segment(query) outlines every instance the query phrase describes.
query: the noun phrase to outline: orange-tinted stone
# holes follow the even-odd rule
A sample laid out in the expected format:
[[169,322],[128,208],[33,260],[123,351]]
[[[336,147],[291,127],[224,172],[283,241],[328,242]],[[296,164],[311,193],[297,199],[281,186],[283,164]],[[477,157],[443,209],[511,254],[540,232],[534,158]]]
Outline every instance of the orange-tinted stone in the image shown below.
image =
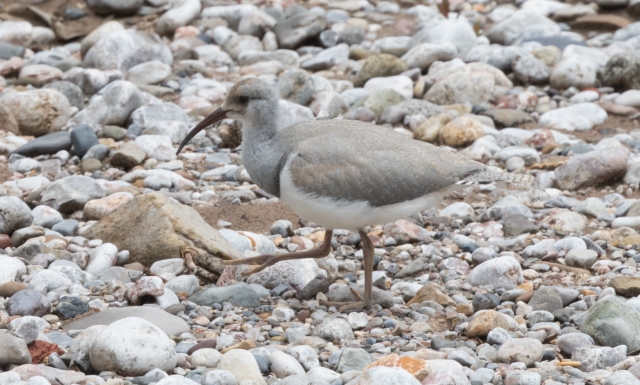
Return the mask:
[[402,368],[407,371],[420,381],[427,377],[431,372],[431,370],[428,362],[424,360],[406,356],[401,357],[396,354],[392,354],[387,356],[386,356],[369,365],[363,370],[365,372],[370,369],[377,366],[394,367]]
[[57,346],[59,345],[39,340],[35,340],[28,345],[28,349],[32,359],[32,364],[40,364],[47,357],[52,353],[56,352],[61,355],[65,352]]
[[11,238],[6,234],[0,234],[0,248],[4,248],[12,246],[11,245]]

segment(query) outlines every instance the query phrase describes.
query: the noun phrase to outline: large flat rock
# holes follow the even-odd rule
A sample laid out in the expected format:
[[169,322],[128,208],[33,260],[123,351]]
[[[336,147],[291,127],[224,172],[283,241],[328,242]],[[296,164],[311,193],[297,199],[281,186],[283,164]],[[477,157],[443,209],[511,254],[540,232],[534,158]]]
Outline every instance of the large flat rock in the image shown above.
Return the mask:
[[[83,235],[90,239],[98,239],[115,244],[119,250],[129,250],[132,262],[139,262],[149,267],[156,261],[183,257],[181,252],[189,248],[197,249],[199,254],[195,262],[206,269],[220,274],[223,270],[220,260],[238,259],[242,254],[215,229],[206,223],[202,217],[192,208],[181,204],[159,193],[151,193],[138,196],[115,210],[88,229]],[[204,267],[198,258],[209,261]]]
[[111,308],[103,312],[100,312],[62,326],[64,330],[82,330],[95,325],[109,325],[114,322],[127,317],[136,317],[144,319],[150,322],[165,332],[168,336],[179,335],[190,330],[188,325],[185,321],[178,317],[170,314],[160,308],[148,306],[130,306],[121,308]]

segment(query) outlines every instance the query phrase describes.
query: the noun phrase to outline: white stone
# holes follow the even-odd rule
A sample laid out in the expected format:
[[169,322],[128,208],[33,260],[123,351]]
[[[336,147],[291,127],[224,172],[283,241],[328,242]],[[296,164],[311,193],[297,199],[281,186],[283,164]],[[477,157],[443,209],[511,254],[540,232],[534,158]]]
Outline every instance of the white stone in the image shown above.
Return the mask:
[[227,371],[234,375],[239,384],[246,380],[246,383],[254,383],[257,385],[266,385],[266,382],[263,377],[253,355],[249,351],[240,349],[233,349],[224,354],[219,363],[217,369]]
[[270,362],[270,371],[274,374],[279,378],[283,378],[294,375],[304,375],[305,371],[297,360],[293,357],[283,352],[279,351],[274,351],[269,358]]
[[31,43],[33,28],[30,22],[24,21],[17,21],[8,20],[0,22],[0,41],[22,46],[27,46]]
[[596,104],[592,103],[581,103],[571,106],[557,109],[546,112],[540,117],[539,122],[542,125],[548,126],[569,131],[582,131],[591,129],[595,125],[603,123],[608,117],[607,112],[602,108]]
[[356,330],[361,329],[365,327],[369,321],[369,318],[367,314],[363,312],[351,312],[347,317],[347,321],[351,327],[352,329]]
[[148,321],[134,317],[128,317],[112,323],[97,336],[90,350],[90,359],[92,367],[98,371],[115,371],[127,376],[137,376],[142,375],[154,368],[158,368],[166,372],[172,371],[176,365],[177,359],[173,343],[163,331]]
[[182,0],[174,3],[174,6],[168,11],[164,13],[156,23],[155,28],[156,32],[162,35],[171,34],[179,27],[187,25],[197,17],[202,8],[201,1],[199,0]]
[[633,107],[640,107],[640,90],[629,90],[626,91],[616,98],[615,103],[618,104]]
[[597,73],[598,67],[596,63],[587,57],[580,55],[574,55],[560,61],[553,69],[550,76],[550,84],[554,87],[561,89],[565,89],[570,87],[585,88],[595,86],[597,81]]
[[413,81],[409,77],[403,75],[384,77],[373,78],[367,81],[363,88],[371,93],[383,89],[391,89],[397,92],[406,99],[410,99],[413,98]]
[[213,368],[217,367],[220,360],[223,355],[215,349],[211,348],[202,348],[192,353],[191,358],[191,364],[196,367],[201,366],[209,368]]
[[59,288],[71,286],[73,282],[65,275],[56,271],[49,269],[45,270],[41,270],[33,274],[28,280],[29,287],[44,294],[48,292]]
[[26,268],[23,262],[16,258],[4,255],[0,255],[0,266],[3,266],[0,270],[0,285],[5,283],[14,281],[19,278],[26,273]]
[[152,61],[139,64],[129,69],[126,74],[125,79],[136,84],[146,85],[149,84],[156,84],[161,82],[171,75],[171,67],[165,63],[157,60]]
[[508,290],[512,289],[524,282],[524,278],[522,274],[522,269],[518,260],[511,256],[503,256],[488,260],[475,267],[467,276],[467,282],[474,286],[492,285],[497,289],[502,288]]
[[236,378],[230,372],[222,370],[213,370],[206,372],[202,380],[202,385],[237,385]]
[[425,43],[415,46],[402,56],[402,60],[407,64],[409,68],[419,68],[425,72],[435,61],[448,61],[454,59],[458,52],[457,47],[448,41],[447,43],[441,44],[437,44]]
[[146,153],[149,157],[157,159],[159,161],[167,161],[176,159],[175,151],[171,139],[168,137],[160,135],[144,135],[136,137],[135,141]]
[[96,275],[110,267],[114,265],[116,260],[118,250],[116,246],[110,243],[106,243],[94,249],[90,249],[89,252],[90,259],[85,271],[93,275]]

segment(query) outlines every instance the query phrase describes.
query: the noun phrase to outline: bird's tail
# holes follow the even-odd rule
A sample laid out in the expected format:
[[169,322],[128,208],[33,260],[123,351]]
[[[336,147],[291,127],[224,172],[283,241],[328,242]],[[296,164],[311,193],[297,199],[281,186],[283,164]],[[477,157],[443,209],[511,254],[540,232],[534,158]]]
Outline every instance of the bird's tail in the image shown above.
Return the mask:
[[526,174],[515,174],[504,172],[499,172],[483,171],[469,176],[457,182],[456,184],[466,186],[485,184],[496,182],[499,188],[506,190],[515,195],[519,195],[532,201],[545,198],[547,195],[543,187],[537,181],[534,176]]

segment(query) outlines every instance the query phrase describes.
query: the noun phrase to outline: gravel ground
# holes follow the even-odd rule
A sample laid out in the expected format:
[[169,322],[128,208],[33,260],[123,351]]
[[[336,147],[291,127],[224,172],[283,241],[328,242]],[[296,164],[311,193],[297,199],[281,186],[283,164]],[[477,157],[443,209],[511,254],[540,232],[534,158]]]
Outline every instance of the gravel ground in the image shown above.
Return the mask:
[[[48,1],[2,1],[0,14],[0,385],[128,385],[479,385],[640,384],[640,191],[640,24],[638,0],[597,0],[586,4],[548,0],[435,2],[346,0],[239,2],[208,0],[88,0],[84,2]],[[320,303],[353,301],[352,288],[362,290],[364,275],[359,234],[335,229],[332,254],[323,259],[285,261],[244,279],[247,266],[225,267],[219,261],[311,249],[320,245],[325,232],[255,185],[241,163],[241,124],[228,119],[196,136],[178,157],[175,150],[190,128],[221,105],[229,88],[245,77],[257,77],[280,90],[279,114],[293,122],[314,119],[350,119],[376,123],[413,139],[433,143],[486,164],[491,171],[532,174],[547,194],[535,200],[488,184],[456,192],[431,209],[402,220],[366,228],[375,246],[374,308],[345,314]]]

